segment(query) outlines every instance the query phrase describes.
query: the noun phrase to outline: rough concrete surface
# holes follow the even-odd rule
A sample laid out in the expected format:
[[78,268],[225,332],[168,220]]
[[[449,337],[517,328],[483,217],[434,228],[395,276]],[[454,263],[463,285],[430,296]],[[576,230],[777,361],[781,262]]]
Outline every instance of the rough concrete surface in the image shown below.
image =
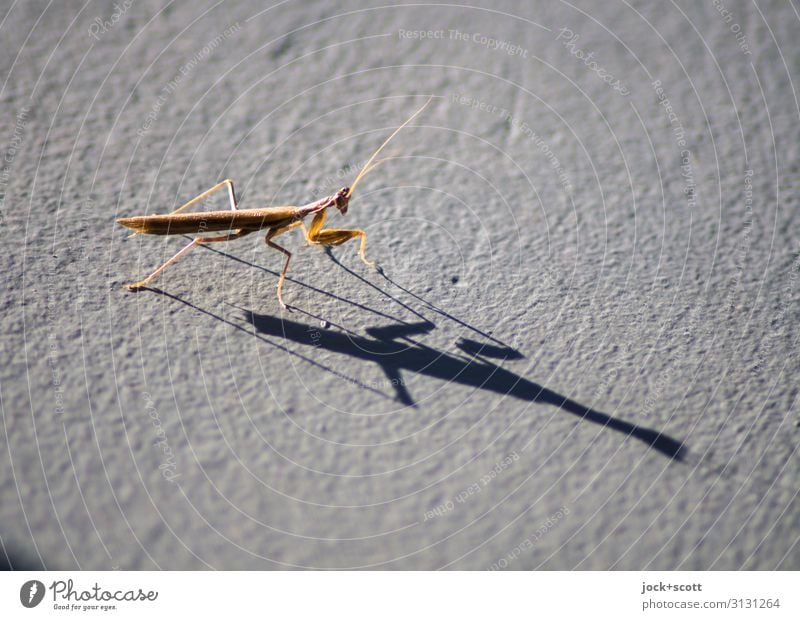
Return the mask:
[[[81,569],[800,569],[798,354],[800,131],[797,85],[800,23],[797,2],[473,2],[468,3],[302,2],[10,2],[0,6],[0,79],[2,247],[0,561],[16,568]],[[188,242],[182,237],[128,236],[116,218],[169,212],[224,178],[233,178],[244,208],[307,203],[347,185],[380,142],[433,94],[431,104],[379,155],[388,159],[361,181],[346,215],[330,214],[329,226],[364,228],[378,272],[359,261],[356,241],[328,250],[307,245],[299,229],[280,239],[295,254],[284,292],[292,312],[281,311],[274,293],[283,258],[258,236],[196,249],[138,294],[122,286],[144,276]],[[194,209],[227,209],[224,191]]]

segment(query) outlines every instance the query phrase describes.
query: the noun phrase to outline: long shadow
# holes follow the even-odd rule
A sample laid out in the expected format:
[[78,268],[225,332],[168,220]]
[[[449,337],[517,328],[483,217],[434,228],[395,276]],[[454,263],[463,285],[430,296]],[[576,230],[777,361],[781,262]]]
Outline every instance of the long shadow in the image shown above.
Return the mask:
[[329,330],[321,330],[315,326],[272,316],[245,311],[246,318],[260,333],[311,347],[319,347],[326,350],[377,364],[383,371],[396,391],[396,398],[407,405],[415,405],[402,377],[402,372],[411,372],[514,397],[526,401],[553,405],[584,420],[595,423],[640,440],[670,459],[683,460],[687,451],[681,442],[662,433],[621,420],[590,408],[513,373],[488,360],[488,357],[510,359],[522,357],[519,352],[506,346],[485,345],[469,340],[463,340],[457,344],[465,356],[452,355],[429,347],[412,340],[411,336],[429,332],[435,325],[427,321],[410,324],[399,324],[368,328],[369,337]]

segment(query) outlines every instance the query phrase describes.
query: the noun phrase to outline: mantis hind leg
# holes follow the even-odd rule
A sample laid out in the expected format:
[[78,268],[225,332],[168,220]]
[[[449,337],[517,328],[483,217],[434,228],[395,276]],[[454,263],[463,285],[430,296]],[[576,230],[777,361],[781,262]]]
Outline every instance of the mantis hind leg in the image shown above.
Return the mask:
[[266,244],[270,247],[282,253],[287,257],[283,268],[281,272],[277,286],[277,295],[279,303],[284,310],[288,309],[287,304],[283,301],[282,290],[288,268],[293,254],[288,250],[272,241],[273,238],[290,230],[298,226],[302,225],[302,221],[298,221],[286,226],[269,229],[265,239]]
[[176,214],[190,207],[216,192],[223,187],[227,187],[231,210],[237,210],[238,204],[234,188],[234,182],[230,179],[225,179],[186,203],[172,212],[170,214]]
[[140,281],[126,285],[129,290],[136,290],[145,287],[169,266],[178,260],[196,246],[208,243],[222,242],[240,238],[255,231],[249,230],[238,230],[238,231],[227,235],[212,237],[200,237],[193,239],[190,243],[180,250],[162,265],[155,270],[146,278]]

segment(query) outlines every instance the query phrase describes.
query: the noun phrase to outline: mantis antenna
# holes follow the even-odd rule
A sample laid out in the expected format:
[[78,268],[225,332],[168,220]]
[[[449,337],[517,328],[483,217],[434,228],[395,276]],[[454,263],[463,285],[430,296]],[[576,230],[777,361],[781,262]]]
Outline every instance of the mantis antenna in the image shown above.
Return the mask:
[[[410,117],[392,133],[372,155],[363,167],[350,187],[346,197],[351,197],[359,181],[371,170],[376,166],[371,166],[371,165],[377,156],[383,149],[395,136],[399,132],[424,110],[433,98],[433,96],[431,96],[422,107],[421,107]],[[384,160],[380,160],[377,164]]]

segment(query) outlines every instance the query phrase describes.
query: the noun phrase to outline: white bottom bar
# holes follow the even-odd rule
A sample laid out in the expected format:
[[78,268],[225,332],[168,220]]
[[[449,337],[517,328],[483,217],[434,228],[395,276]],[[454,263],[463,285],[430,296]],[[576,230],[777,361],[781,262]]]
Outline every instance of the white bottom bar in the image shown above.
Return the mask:
[[397,620],[440,618],[546,618],[550,617],[623,618],[800,618],[797,596],[798,572],[779,572],[436,572],[89,572],[5,573],[0,579],[0,615],[5,618],[65,617],[166,618],[223,616],[227,618],[320,618],[337,617]]

